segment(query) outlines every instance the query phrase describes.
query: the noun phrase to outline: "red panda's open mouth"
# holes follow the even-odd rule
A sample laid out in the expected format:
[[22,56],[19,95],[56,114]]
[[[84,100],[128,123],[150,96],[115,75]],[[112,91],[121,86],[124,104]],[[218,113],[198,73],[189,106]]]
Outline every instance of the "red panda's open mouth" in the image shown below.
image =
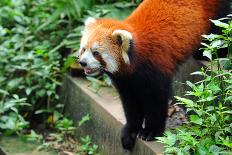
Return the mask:
[[84,70],[85,74],[91,76],[95,76],[99,74],[100,73],[99,68],[84,68]]

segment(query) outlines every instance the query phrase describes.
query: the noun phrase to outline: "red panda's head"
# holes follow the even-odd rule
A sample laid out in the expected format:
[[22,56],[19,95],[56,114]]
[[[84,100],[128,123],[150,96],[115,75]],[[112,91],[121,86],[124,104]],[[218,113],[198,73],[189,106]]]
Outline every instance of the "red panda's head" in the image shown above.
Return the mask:
[[87,75],[94,76],[98,74],[100,70],[104,70],[113,74],[119,72],[121,69],[130,64],[129,56],[128,55],[128,51],[130,47],[130,42],[132,39],[132,35],[129,31],[127,26],[119,21],[107,19],[96,19],[89,17],[85,23],[85,27],[81,41],[79,53],[79,60]]

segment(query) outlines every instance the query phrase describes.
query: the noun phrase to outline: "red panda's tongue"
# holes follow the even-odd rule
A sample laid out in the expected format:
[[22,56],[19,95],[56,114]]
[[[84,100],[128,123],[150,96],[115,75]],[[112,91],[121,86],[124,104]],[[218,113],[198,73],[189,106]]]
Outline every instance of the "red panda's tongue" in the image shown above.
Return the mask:
[[95,72],[96,70],[97,69],[85,68],[84,67],[85,74],[91,74]]

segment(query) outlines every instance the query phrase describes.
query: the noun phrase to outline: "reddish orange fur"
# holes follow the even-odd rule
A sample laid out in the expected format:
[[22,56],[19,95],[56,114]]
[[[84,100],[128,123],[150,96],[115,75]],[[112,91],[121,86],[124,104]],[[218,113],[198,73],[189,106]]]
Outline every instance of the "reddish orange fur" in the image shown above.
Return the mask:
[[[209,19],[214,18],[216,10],[219,6],[219,0],[145,0],[124,22],[132,26],[132,30],[133,36],[137,51],[141,58],[148,59],[152,62],[157,66],[167,73],[171,73],[174,71],[177,62],[182,61],[195,50],[198,46],[201,39],[201,35],[207,33],[209,29],[210,25]],[[146,50],[149,48],[154,50]]]
[[[149,61],[163,72],[169,74],[173,73],[178,63],[182,61],[194,51],[198,47],[201,40],[201,35],[207,33],[210,27],[210,19],[214,18],[220,3],[219,0],[144,0],[139,6],[128,18],[123,21],[119,21],[107,19],[98,19],[97,22],[98,25],[93,27],[93,32],[98,33],[92,35],[91,40],[100,40],[104,36],[111,36],[112,32],[117,29],[121,29],[126,30],[132,33],[133,39],[136,63],[132,64],[127,70],[133,70],[133,66],[144,60]],[[122,67],[125,72],[125,67]],[[112,45],[115,42],[111,42]]]

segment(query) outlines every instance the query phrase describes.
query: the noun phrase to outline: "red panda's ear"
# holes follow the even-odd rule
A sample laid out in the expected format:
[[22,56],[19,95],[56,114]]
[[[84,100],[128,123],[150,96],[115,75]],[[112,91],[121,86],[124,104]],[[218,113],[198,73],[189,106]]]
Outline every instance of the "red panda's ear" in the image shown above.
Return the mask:
[[130,62],[129,58],[128,53],[130,46],[130,42],[132,39],[132,34],[129,32],[125,30],[114,30],[112,34],[112,38],[119,44],[120,47],[121,45],[122,51],[122,56],[125,62],[125,63],[129,64]]
[[87,26],[96,22],[96,19],[92,17],[88,17],[85,22],[85,26]]
[[132,40],[132,36],[131,33],[125,30],[114,30],[112,34],[112,38],[121,46],[124,52],[127,52],[129,48],[130,44],[130,40]]

